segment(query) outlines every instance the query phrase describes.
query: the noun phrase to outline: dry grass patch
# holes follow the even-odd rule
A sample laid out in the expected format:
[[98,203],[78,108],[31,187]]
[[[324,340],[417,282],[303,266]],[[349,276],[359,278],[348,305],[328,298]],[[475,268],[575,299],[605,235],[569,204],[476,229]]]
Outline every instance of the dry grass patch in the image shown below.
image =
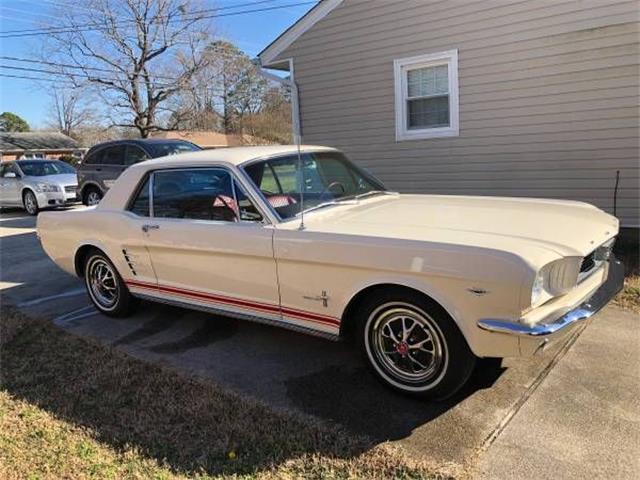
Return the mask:
[[355,436],[338,427],[296,413],[272,409],[211,384],[184,377],[166,369],[134,359],[114,349],[69,334],[47,323],[28,319],[15,311],[3,308],[1,318],[3,336],[1,365],[0,416],[0,478],[180,478],[184,477],[285,478],[443,478],[443,473],[426,464],[413,461],[397,448],[389,445],[374,445],[366,438]]
[[640,247],[637,237],[628,236],[632,238],[630,238],[623,242],[619,242],[615,248],[615,253],[618,259],[622,261],[625,266],[625,280],[623,290],[614,298],[614,303],[621,307],[632,311],[636,313],[640,313]]
[[617,305],[621,307],[632,311],[640,315],[640,276],[636,275],[625,277],[625,280],[623,290],[615,297],[614,302]]

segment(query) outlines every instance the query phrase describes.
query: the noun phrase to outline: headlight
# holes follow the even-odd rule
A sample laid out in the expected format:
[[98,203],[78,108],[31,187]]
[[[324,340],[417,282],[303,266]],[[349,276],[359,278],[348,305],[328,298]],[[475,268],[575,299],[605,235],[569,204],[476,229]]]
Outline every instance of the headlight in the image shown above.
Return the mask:
[[37,183],[35,186],[36,191],[45,193],[48,192],[59,192],[60,190],[59,186],[51,184],[43,183]]
[[531,306],[535,306],[540,299],[544,290],[544,274],[543,270],[539,270],[532,286],[531,297]]
[[581,257],[566,257],[547,264],[538,271],[532,285],[531,298],[531,306],[535,306],[542,301],[565,294],[572,290],[577,284],[581,261]]

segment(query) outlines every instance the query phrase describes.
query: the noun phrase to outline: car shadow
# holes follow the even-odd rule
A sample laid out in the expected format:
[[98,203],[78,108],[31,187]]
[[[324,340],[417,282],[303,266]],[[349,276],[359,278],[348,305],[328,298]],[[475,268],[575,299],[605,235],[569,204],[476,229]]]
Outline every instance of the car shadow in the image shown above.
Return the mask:
[[289,380],[287,384],[288,395],[297,408],[309,414],[335,422],[356,433],[363,434],[378,443],[390,440],[398,440],[408,437],[416,428],[427,424],[477,392],[492,387],[506,369],[502,365],[501,359],[480,359],[477,364],[469,380],[461,390],[448,399],[441,401],[428,401],[403,395],[388,388],[375,379],[364,364],[332,366],[313,374]]

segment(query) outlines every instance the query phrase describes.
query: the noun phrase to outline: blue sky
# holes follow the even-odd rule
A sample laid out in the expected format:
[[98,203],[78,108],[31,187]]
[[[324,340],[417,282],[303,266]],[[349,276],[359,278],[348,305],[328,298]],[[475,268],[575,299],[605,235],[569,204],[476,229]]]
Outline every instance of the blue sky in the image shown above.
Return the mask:
[[[214,20],[218,36],[231,40],[251,56],[255,55],[311,8],[313,4],[289,6],[306,0],[274,0],[267,3],[262,2],[254,7],[240,7],[239,11],[276,6],[288,6],[284,8],[263,12],[218,18]],[[14,112],[23,118],[34,128],[45,126],[48,109],[48,98],[33,81],[0,77],[0,112],[7,111]],[[82,0],[0,0],[0,33],[11,30],[40,28],[45,24],[51,23],[55,27],[55,19],[52,14],[56,4],[68,4],[71,9],[73,4]],[[0,50],[4,56],[11,56],[31,58],[39,43],[46,40],[46,36],[0,39]],[[225,13],[234,10],[226,8],[236,5],[244,5],[256,0],[203,0],[204,8],[225,7]],[[4,60],[0,60],[0,64],[7,65],[32,66]],[[0,73],[21,75],[21,72],[4,69],[0,69]],[[35,74],[23,73],[30,76]]]

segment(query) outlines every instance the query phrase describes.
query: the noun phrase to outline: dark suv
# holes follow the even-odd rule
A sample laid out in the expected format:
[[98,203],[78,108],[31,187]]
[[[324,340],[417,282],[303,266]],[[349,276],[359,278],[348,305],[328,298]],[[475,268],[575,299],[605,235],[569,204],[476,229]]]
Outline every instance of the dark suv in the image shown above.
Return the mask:
[[78,196],[85,205],[96,205],[119,176],[127,167],[148,159],[193,151],[202,150],[197,145],[183,140],[157,139],[136,139],[132,140],[119,140],[96,145],[90,149],[77,169],[78,179]]

